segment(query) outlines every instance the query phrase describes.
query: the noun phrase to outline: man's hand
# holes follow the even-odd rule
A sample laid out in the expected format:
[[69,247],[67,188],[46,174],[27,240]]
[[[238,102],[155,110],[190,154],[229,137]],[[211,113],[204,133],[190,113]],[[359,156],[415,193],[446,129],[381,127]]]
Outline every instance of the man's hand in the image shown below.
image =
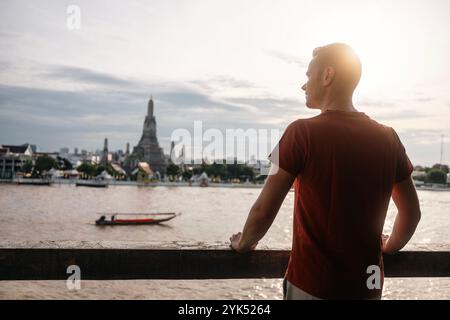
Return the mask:
[[242,248],[240,245],[242,234],[241,232],[236,233],[238,234],[233,234],[230,238],[230,247],[234,250],[240,253],[244,253],[250,251],[252,251],[256,249],[257,243],[252,246],[248,248]]

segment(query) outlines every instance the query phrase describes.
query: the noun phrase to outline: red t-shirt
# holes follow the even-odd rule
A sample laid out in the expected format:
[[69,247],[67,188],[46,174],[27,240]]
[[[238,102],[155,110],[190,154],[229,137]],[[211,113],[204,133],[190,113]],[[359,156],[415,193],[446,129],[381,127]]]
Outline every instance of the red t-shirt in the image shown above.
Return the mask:
[[292,250],[286,274],[287,280],[297,287],[314,296],[326,299],[357,299],[376,298],[381,296],[381,290],[367,288],[367,280],[374,272],[367,273],[367,269],[371,264],[380,266],[383,284],[383,265],[381,249],[381,236],[393,185],[409,177],[413,169],[400,140],[394,129],[380,124],[360,112],[326,111],[316,117],[294,121],[289,125],[269,159],[283,169],[295,176],[295,193]]

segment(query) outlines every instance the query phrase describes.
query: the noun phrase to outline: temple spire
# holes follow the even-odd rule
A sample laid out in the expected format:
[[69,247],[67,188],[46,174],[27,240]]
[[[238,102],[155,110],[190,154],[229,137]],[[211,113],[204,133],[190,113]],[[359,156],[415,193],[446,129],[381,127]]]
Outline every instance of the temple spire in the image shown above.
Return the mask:
[[156,174],[158,171],[161,176],[165,174],[168,163],[166,156],[164,154],[163,150],[159,145],[156,130],[156,120],[154,114],[154,103],[152,95],[148,101],[148,111],[144,121],[143,130],[142,135],[137,146],[134,147],[131,155],[127,157],[126,166],[128,171],[132,172],[136,167],[139,162],[146,162]]
[[108,148],[108,140],[109,139],[105,138],[104,143],[103,156],[102,154],[101,163],[102,165],[107,166],[109,161],[108,160],[109,151]]
[[152,95],[148,103],[148,111],[147,116],[150,118],[154,117],[153,116],[153,110],[154,106],[153,104],[153,100]]

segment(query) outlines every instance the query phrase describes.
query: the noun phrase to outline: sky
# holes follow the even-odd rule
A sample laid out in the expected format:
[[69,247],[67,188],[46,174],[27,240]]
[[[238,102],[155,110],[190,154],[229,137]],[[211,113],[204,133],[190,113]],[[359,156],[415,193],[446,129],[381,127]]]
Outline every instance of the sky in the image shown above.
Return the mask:
[[[362,60],[363,75],[355,96],[355,107],[381,123],[391,126],[397,131],[414,165],[431,165],[440,161],[441,135],[444,142],[444,163],[450,163],[450,21],[450,0],[342,1],[189,0],[153,1],[39,1],[1,0],[0,5],[0,144],[34,143],[43,151],[52,151],[64,147],[92,150],[102,149],[104,137],[108,137],[110,150],[125,149],[127,141],[134,147],[140,138],[149,97],[153,95],[159,142],[168,154],[172,131],[181,128],[193,131],[194,121],[203,121],[203,128],[232,129],[284,129],[292,121],[317,115],[319,111],[307,110],[301,86],[306,80],[305,74],[313,48],[333,42],[345,42],[353,47]],[[80,8],[80,29],[70,29],[67,22],[72,13],[66,11],[71,4]]]

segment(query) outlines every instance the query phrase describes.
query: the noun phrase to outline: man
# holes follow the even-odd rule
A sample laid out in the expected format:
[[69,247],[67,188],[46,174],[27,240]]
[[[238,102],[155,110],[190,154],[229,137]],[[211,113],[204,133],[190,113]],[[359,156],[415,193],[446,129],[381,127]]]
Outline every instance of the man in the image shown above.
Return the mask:
[[[412,236],[420,219],[421,213],[415,188],[411,178],[412,166],[394,129],[380,124],[355,109],[352,101],[353,93],[361,77],[361,62],[350,47],[344,44],[333,44],[315,49],[306,74],[309,81],[301,88],[305,91],[307,108],[321,109],[321,114],[313,118],[297,120],[290,124],[269,158],[272,163],[272,171],[249,214],[243,230],[230,238],[232,248],[241,253],[253,250],[270,227],[288,191],[294,182],[295,192],[292,250],[284,282],[284,299],[381,299],[383,279],[383,266],[382,253],[393,254],[403,248]],[[391,194],[398,211],[390,237],[381,236]],[[368,285],[368,279],[372,274],[367,272],[374,266],[380,268],[381,278],[378,288]]]

